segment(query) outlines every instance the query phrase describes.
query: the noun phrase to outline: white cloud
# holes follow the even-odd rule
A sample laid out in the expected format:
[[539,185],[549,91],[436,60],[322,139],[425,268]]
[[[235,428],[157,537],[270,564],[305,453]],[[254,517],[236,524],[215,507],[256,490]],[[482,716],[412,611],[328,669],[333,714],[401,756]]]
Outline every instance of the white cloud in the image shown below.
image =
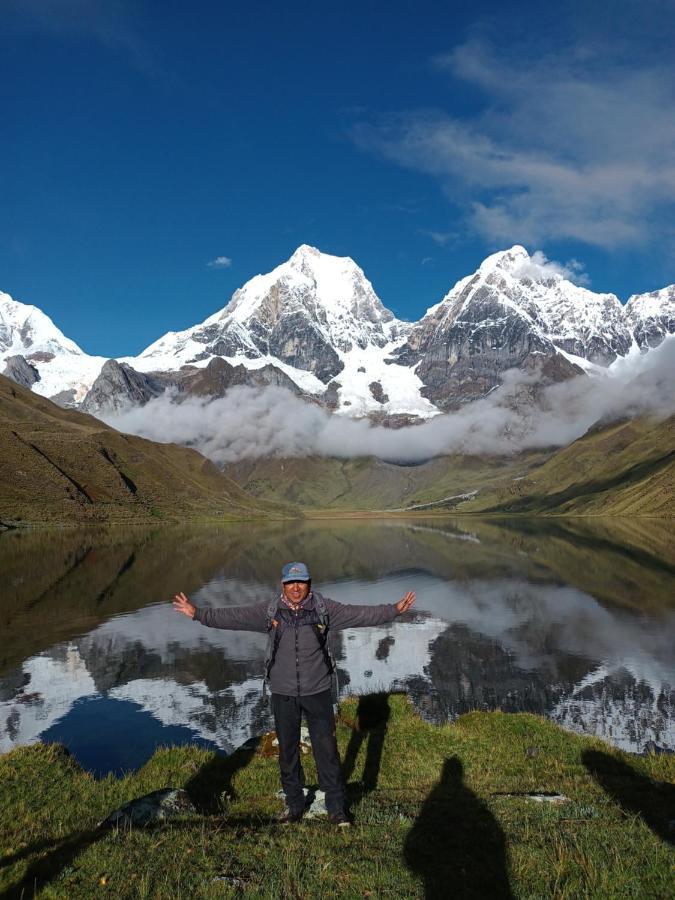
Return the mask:
[[571,239],[606,248],[636,243],[661,234],[658,223],[670,220],[675,206],[675,69],[657,59],[639,64],[612,57],[611,49],[577,47],[560,54],[514,56],[514,50],[495,50],[482,41],[469,41],[435,63],[438,70],[485,93],[487,103],[471,117],[461,118],[435,113],[405,113],[372,122],[358,122],[351,135],[358,145],[401,164],[437,177],[449,197],[464,209],[471,227],[493,242],[543,243],[551,239]]
[[208,268],[224,269],[229,268],[232,264],[232,259],[225,256],[218,256],[206,264]]
[[4,0],[0,7],[3,24],[22,30],[36,30],[59,37],[92,39],[109,48],[126,52],[140,69],[156,72],[157,68],[148,44],[141,35],[143,27],[138,14],[138,6],[126,0]]
[[432,241],[440,246],[444,246],[456,239],[457,235],[452,232],[441,232],[432,230],[420,229],[420,233],[430,238]]
[[565,264],[548,259],[542,251],[538,250],[533,253],[529,260],[524,260],[513,272],[519,277],[529,277],[533,280],[544,281],[551,277],[561,277],[577,284],[586,286],[590,284],[589,276],[585,271],[582,263],[575,259],[570,260]]
[[225,463],[264,456],[334,456],[346,458],[371,455],[398,462],[412,462],[451,452],[506,454],[529,448],[566,445],[580,436],[597,421],[648,412],[666,416],[675,414],[675,336],[670,336],[655,351],[622,360],[617,369],[594,377],[582,376],[545,388],[537,405],[523,405],[523,387],[535,383],[538,373],[507,372],[503,385],[488,397],[417,426],[395,429],[333,415],[281,388],[234,387],[224,397],[212,400],[192,398],[177,404],[166,394],[145,405],[105,419],[108,423],[122,431],[143,435],[153,440],[175,442],[193,446],[217,462]]

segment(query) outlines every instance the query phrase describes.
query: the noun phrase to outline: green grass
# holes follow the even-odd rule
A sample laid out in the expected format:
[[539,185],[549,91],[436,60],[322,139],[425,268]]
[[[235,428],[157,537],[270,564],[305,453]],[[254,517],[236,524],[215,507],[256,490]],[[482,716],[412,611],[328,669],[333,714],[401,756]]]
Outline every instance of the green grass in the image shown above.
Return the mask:
[[[612,750],[601,741],[572,736],[538,716],[475,712],[441,729],[422,722],[403,696],[376,696],[370,700],[348,700],[342,705],[338,736],[356,825],[346,835],[320,820],[287,827],[270,824],[270,815],[279,808],[276,760],[249,750],[226,759],[192,747],[160,749],[138,773],[97,781],[81,770],[61,747],[40,745],[16,750],[0,758],[0,891],[3,897],[154,897],[481,897],[672,897],[673,868],[671,819],[675,762],[672,757],[633,758]],[[121,803],[167,785],[186,787],[199,808],[199,814],[149,829],[98,831],[95,824]],[[522,795],[534,791],[563,793],[570,801],[557,805],[533,802]],[[305,760],[308,783],[316,781],[311,757]]]

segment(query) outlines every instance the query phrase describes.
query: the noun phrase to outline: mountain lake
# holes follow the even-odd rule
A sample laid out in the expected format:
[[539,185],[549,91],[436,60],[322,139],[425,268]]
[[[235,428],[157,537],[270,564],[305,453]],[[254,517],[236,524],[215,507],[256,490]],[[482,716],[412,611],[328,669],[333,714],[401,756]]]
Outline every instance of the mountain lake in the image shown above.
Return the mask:
[[269,599],[278,588],[279,569],[288,560],[305,560],[324,595],[346,603],[374,604],[397,601],[408,589],[418,592],[415,610],[384,627],[349,630],[332,635],[341,694],[404,690],[425,719],[442,723],[473,709],[534,712],[548,717],[567,729],[602,737],[624,750],[640,753],[652,742],[662,749],[675,750],[675,549],[670,522],[655,520],[466,518],[305,520],[212,527],[169,527],[7,532],[0,535],[2,641],[0,647],[0,753],[38,740],[62,742],[83,767],[99,776],[139,768],[160,745],[194,743],[228,753],[271,726],[269,704],[261,692],[266,635],[208,629],[174,612],[169,601],[181,589],[199,606],[241,605]]

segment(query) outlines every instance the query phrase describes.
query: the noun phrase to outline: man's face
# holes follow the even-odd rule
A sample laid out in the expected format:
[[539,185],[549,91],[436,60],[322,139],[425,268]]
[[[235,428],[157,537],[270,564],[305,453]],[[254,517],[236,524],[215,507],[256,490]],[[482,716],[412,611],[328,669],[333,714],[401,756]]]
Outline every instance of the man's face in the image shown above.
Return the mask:
[[301,603],[308,595],[310,588],[310,582],[294,581],[282,584],[283,593],[287,600],[295,604]]

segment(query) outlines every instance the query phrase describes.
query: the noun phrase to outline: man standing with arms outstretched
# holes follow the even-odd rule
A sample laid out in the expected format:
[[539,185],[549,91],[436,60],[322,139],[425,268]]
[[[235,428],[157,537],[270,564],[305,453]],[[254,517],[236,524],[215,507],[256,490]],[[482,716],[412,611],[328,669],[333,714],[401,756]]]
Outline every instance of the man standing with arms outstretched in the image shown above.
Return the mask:
[[293,562],[283,566],[280,594],[271,601],[245,606],[206,609],[195,607],[182,592],[177,594],[173,602],[174,609],[208,627],[269,633],[269,643],[265,669],[265,678],[271,689],[275,727],[279,745],[279,763],[282,783],[288,808],[276,818],[281,822],[300,822],[305,808],[304,779],[299,746],[302,715],[306,718],[321,789],[325,792],[327,810],[331,823],[340,826],[349,826],[345,805],[345,792],[336,740],[332,688],[334,666],[329,643],[330,632],[347,628],[383,625],[410,609],[415,601],[415,592],[408,592],[398,603],[373,606],[343,604],[325,597],[311,589],[311,576],[305,563]]

